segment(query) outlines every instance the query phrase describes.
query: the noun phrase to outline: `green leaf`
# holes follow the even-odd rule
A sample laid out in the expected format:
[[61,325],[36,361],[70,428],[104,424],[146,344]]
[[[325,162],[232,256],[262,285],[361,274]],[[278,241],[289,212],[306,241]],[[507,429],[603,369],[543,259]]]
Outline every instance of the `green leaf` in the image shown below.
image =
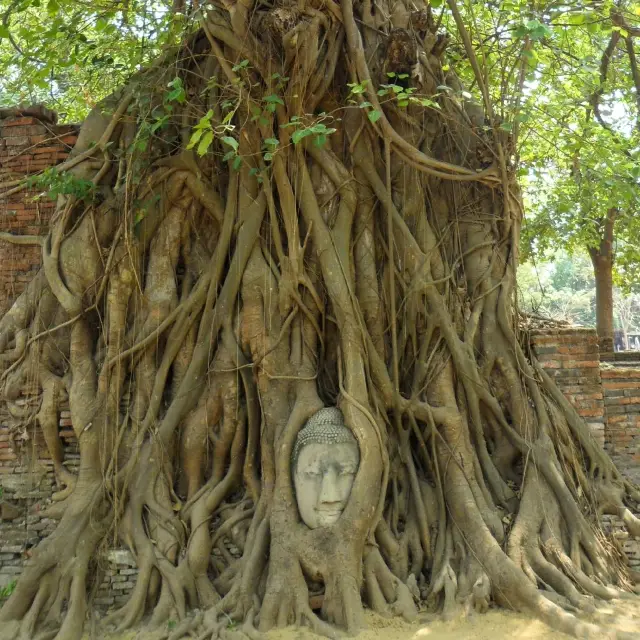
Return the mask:
[[234,171],[238,171],[241,167],[242,163],[242,159],[240,156],[236,156],[232,164],[232,167]]
[[372,110],[367,113],[368,118],[372,123],[376,123],[380,118],[382,116],[382,112],[378,110]]
[[368,79],[361,83],[347,83],[347,85],[350,89],[350,95],[354,95],[363,94],[366,90],[366,84],[368,83]]
[[264,140],[264,144],[265,146],[276,147],[279,145],[279,140],[275,138],[268,138]]
[[194,129],[205,129],[210,128],[211,124],[211,120],[213,116],[213,110],[209,110],[206,115],[202,117],[199,121],[197,125],[195,125]]
[[295,146],[303,139],[313,133],[310,129],[306,128],[304,129],[299,129],[293,132],[291,139]]
[[284,101],[278,96],[274,94],[273,94],[266,96],[262,99],[266,102],[270,104],[277,104],[284,105]]
[[166,100],[170,102],[173,101],[183,103],[186,101],[186,94],[182,82],[181,78],[177,77],[170,81],[167,86],[172,90],[166,95]]
[[233,72],[237,72],[248,67],[249,63],[249,62],[246,58],[232,68]]
[[200,141],[197,148],[197,152],[199,156],[203,156],[207,151],[211,145],[213,138],[214,134],[212,130],[205,132]]
[[228,144],[226,145],[231,146],[236,152],[238,149],[239,145],[238,141],[234,138],[230,136],[223,136],[221,139],[223,143]]
[[194,147],[198,142],[202,136],[204,132],[204,129],[196,129],[192,134],[190,138],[190,140],[187,146],[187,149],[190,149]]
[[0,39],[9,37],[10,33],[9,29],[4,25],[0,23]]

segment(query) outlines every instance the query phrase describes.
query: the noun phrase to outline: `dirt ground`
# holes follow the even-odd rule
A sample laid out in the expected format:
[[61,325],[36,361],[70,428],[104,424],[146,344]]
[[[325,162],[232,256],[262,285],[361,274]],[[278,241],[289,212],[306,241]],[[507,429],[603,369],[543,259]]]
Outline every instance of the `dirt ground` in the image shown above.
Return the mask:
[[[500,609],[491,609],[484,615],[473,614],[446,622],[440,616],[424,613],[413,623],[409,624],[398,618],[387,619],[367,610],[366,614],[367,628],[357,636],[356,640],[495,640],[503,639],[516,640],[567,640],[570,636],[551,629],[542,622],[527,616]],[[633,633],[640,640],[640,598],[633,600],[599,604],[597,615],[590,617],[590,621],[599,623],[605,631],[601,637],[604,640],[614,636],[606,632],[615,629]],[[323,639],[305,628],[290,627],[267,633],[264,640],[321,640]],[[120,635],[99,635],[100,640],[153,640],[158,635],[147,633],[143,630],[138,632],[133,631]],[[88,633],[82,640],[94,640]]]
[[[357,636],[357,640],[493,640],[504,638],[523,640],[558,640],[570,638],[566,634],[552,630],[542,622],[526,616],[501,609],[492,609],[484,615],[475,615],[446,622],[436,615],[421,614],[416,622],[409,624],[397,618],[386,619],[368,611],[366,617],[368,628]],[[607,629],[616,629],[629,632],[636,632],[640,639],[640,598],[636,601],[621,601],[600,605],[597,616],[590,620],[597,621]],[[320,637],[305,629],[287,628],[267,633],[268,640],[311,640]]]

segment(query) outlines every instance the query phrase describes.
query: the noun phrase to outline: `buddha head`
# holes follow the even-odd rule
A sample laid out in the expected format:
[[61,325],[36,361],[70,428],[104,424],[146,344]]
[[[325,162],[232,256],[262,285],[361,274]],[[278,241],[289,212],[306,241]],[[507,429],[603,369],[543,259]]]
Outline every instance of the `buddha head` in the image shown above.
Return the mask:
[[292,470],[297,503],[301,519],[311,529],[333,525],[339,518],[346,506],[359,464],[359,448],[356,440],[352,433],[345,425],[341,411],[334,407],[326,407],[314,414],[299,432],[292,452]]

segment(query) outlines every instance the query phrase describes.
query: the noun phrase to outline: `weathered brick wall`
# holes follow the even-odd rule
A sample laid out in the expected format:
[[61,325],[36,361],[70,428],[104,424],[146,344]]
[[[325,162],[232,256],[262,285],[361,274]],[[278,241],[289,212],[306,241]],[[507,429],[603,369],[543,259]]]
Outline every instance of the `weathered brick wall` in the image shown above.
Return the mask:
[[602,388],[597,334],[594,330],[571,327],[536,330],[530,333],[531,345],[539,361],[547,372],[555,381],[560,389],[588,424],[594,437],[601,445],[605,445],[605,407]]
[[[610,453],[621,472],[635,482],[640,484],[640,368],[621,367],[601,362],[596,330],[571,327],[532,331],[530,335],[532,347],[542,365],[590,427],[593,435]],[[606,514],[603,518],[603,526],[623,547],[632,569],[640,572],[640,540],[630,537],[620,517]]]
[[[5,403],[0,403],[0,588],[6,586],[20,573],[34,546],[54,529],[56,523],[45,513],[56,490],[52,463],[40,434],[36,429],[17,430]],[[77,139],[78,127],[74,125],[57,125],[55,114],[42,107],[0,111],[0,231],[18,235],[45,235],[56,204],[33,189],[10,193],[25,177],[61,163],[66,159]],[[5,312],[38,271],[41,263],[41,249],[39,245],[20,245],[0,240],[0,315]],[[132,588],[137,571],[130,553],[115,550],[109,554],[103,567],[104,579],[97,593],[97,604],[108,605],[122,603]],[[73,472],[78,466],[79,453],[68,410],[63,409],[60,414],[60,436],[63,442],[65,466]],[[24,388],[17,404],[26,407],[39,401],[39,389]]]
[[640,484],[640,367],[635,368],[627,366],[609,366],[602,364],[601,373],[607,417],[606,436],[606,446],[620,470],[633,479],[636,483]]
[[[21,570],[23,564],[30,555],[30,549],[55,528],[55,521],[45,516],[46,509],[51,503],[51,496],[56,490],[52,462],[40,433],[32,428],[17,431],[4,402],[0,406],[0,487],[2,491],[0,499],[0,588],[10,583]],[[62,410],[60,416],[60,436],[63,442],[65,466],[73,473],[78,469],[79,455],[74,433],[70,426],[70,415],[68,410]],[[37,393],[34,388],[32,398]]]
[[[60,163],[66,159],[77,139],[77,125],[55,125],[55,114],[45,109],[26,110],[37,115],[23,115],[18,109],[0,121],[0,231],[23,235],[42,235],[46,233],[55,204],[45,197],[37,199],[38,194],[35,190],[25,191],[2,197],[3,193],[8,192],[25,177]],[[0,240],[0,313],[4,312],[23,290],[38,270],[41,259],[41,250],[39,245],[18,245]]]

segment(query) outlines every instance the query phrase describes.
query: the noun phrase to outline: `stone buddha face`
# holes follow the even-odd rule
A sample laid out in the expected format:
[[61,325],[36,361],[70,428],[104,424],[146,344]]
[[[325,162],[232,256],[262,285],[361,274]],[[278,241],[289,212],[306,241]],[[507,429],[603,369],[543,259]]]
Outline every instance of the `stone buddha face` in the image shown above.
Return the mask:
[[304,523],[312,529],[333,525],[339,518],[346,506],[359,464],[359,450],[357,442],[350,430],[346,427],[340,410],[334,407],[327,407],[314,414],[299,432],[293,451],[293,478],[299,512]]

